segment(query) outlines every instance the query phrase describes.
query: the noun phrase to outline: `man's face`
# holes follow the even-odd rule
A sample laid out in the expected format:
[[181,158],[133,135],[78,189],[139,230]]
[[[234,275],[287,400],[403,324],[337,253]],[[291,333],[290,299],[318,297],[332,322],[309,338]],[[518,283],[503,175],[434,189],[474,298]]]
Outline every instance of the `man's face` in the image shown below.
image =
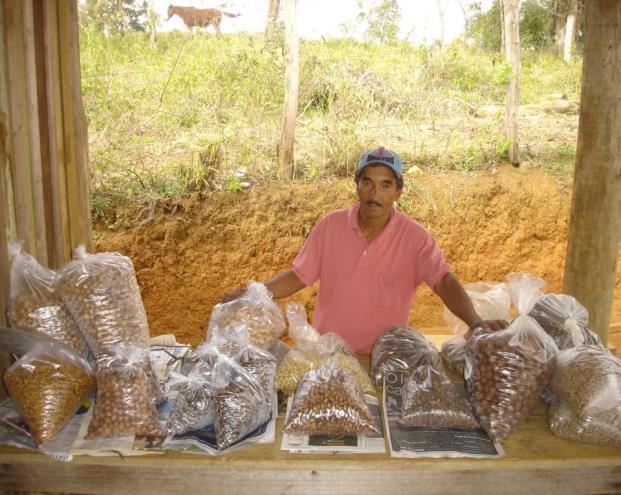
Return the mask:
[[367,166],[362,170],[360,178],[357,184],[357,194],[361,204],[360,212],[362,219],[377,219],[389,216],[394,202],[400,197],[401,191],[398,187],[396,177],[392,170],[382,164],[375,166]]

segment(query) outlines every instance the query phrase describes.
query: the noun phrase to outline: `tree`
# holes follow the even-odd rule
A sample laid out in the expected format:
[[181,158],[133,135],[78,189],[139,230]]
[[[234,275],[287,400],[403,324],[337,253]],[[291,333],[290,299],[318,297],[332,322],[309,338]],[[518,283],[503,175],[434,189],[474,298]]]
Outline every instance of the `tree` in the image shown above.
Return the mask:
[[399,29],[399,22],[401,15],[397,0],[372,0],[371,6],[366,13],[364,10],[364,4],[363,0],[358,0],[358,4],[360,11],[358,17],[359,21],[367,23],[367,31],[366,35],[369,40],[382,42],[384,43],[396,40]]
[[128,30],[145,31],[147,22],[147,10],[148,6],[146,0],[88,0],[81,6],[80,17],[82,26],[92,26],[96,29],[103,32],[107,35],[112,34],[118,34]]
[[265,35],[268,40],[273,36],[277,20],[280,7],[280,0],[269,0],[268,13]]
[[511,67],[512,73],[507,85],[505,131],[506,129],[506,139],[509,144],[508,153],[510,162],[516,167],[519,163],[519,96],[520,62],[519,0],[503,0],[504,39],[505,45],[505,58],[507,62]]

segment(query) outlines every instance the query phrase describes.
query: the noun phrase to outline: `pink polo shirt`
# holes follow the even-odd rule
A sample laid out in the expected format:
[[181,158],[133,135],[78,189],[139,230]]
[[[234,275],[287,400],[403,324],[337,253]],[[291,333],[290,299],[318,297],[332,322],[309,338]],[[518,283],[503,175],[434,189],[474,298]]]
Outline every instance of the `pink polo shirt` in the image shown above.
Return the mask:
[[321,333],[335,332],[346,340],[355,353],[369,353],[376,339],[391,326],[408,324],[409,311],[417,287],[424,282],[432,288],[450,269],[430,232],[417,222],[394,209],[386,227],[373,241],[368,242],[358,227],[357,218],[360,206],[359,202],[350,208],[333,211],[316,224],[293,264],[293,271],[307,287],[320,280],[312,325]]

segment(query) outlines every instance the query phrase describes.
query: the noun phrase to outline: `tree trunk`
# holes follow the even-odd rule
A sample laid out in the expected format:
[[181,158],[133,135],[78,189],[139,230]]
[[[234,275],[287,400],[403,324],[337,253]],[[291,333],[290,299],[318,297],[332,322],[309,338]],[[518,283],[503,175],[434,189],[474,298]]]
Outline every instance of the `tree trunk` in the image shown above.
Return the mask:
[[564,44],[563,57],[565,62],[569,62],[571,59],[571,51],[575,37],[576,27],[576,23],[577,15],[575,11],[567,15],[566,29],[565,27]]
[[565,28],[567,20],[567,14],[568,8],[567,4],[568,0],[555,0],[554,3],[553,10],[555,22],[555,37],[554,35],[555,50],[556,54],[560,56],[563,52],[564,44]]
[[297,31],[296,6],[296,0],[285,0],[286,20],[285,58],[286,70],[285,102],[284,107],[283,129],[279,149],[279,161],[278,176],[280,180],[291,180],[293,176],[295,124],[297,115],[299,76],[299,40]]
[[608,339],[608,331],[615,280],[616,264],[621,236],[621,45],[621,2],[609,0],[589,0],[585,5],[585,25],[581,99],[576,161],[563,291],[574,296],[588,309],[590,326],[596,331],[605,344]]
[[269,0],[268,15],[265,34],[266,38],[269,39],[272,37],[276,24],[278,16],[280,5],[280,0]]
[[507,142],[510,143],[508,150],[509,160],[516,167],[519,163],[519,95],[520,61],[519,20],[519,0],[503,0],[504,20],[504,35],[505,45],[504,50],[507,63],[511,66],[512,72],[509,82],[507,84],[505,129]]
[[444,46],[445,40],[445,22],[444,7],[442,4],[442,0],[437,0],[437,5],[440,24],[440,40],[441,46]]

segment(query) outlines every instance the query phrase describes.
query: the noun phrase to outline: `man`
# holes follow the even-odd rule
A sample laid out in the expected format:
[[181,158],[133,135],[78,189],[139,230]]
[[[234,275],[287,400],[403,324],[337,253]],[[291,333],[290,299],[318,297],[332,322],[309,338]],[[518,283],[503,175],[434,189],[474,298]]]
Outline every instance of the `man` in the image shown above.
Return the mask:
[[[265,284],[276,299],[287,297],[319,280],[319,287],[312,325],[321,333],[332,331],[342,336],[356,353],[369,353],[376,339],[392,326],[407,326],[410,308],[418,285],[426,282],[453,313],[465,322],[471,330],[480,326],[490,330],[497,330],[508,326],[504,321],[482,321],[463,287],[446,262],[431,233],[418,223],[394,208],[394,203],[401,195],[403,188],[402,164],[398,154],[382,147],[361,155],[355,177],[358,201],[353,207],[328,213],[313,229],[295,260],[291,269],[277,275]],[[224,301],[240,296],[240,291],[224,295]]]

